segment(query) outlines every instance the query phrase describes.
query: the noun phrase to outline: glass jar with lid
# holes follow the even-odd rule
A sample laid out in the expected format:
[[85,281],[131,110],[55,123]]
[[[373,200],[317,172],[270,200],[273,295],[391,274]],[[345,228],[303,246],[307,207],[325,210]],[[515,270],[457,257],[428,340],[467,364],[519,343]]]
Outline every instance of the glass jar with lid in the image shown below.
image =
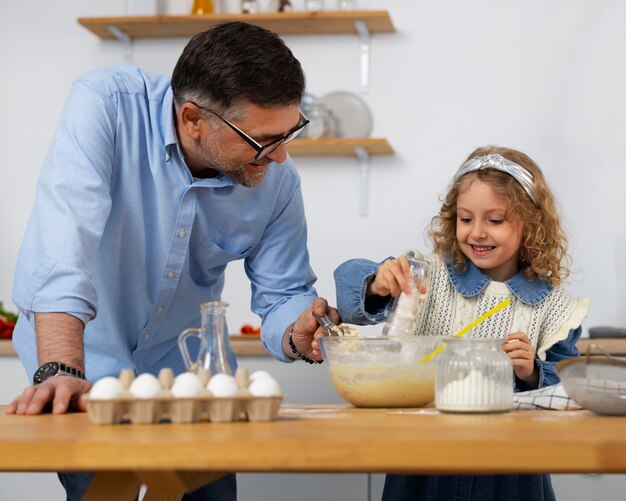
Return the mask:
[[447,412],[505,412],[511,410],[513,395],[513,366],[509,358],[501,348],[502,343],[507,341],[500,339],[453,338],[446,342],[446,348],[439,356],[435,393],[435,401],[437,409]]
[[341,11],[351,11],[356,10],[356,0],[337,0],[337,9]]
[[305,137],[313,139],[318,139],[326,137],[335,137],[337,125],[334,117],[330,109],[322,103],[317,101],[314,101],[307,104],[303,109],[304,114],[306,115],[310,122],[304,130],[303,132]]
[[258,0],[241,0],[241,12],[245,14],[255,14],[259,12],[259,5]]
[[316,12],[323,11],[324,9],[324,0],[305,0],[305,10],[311,12]]

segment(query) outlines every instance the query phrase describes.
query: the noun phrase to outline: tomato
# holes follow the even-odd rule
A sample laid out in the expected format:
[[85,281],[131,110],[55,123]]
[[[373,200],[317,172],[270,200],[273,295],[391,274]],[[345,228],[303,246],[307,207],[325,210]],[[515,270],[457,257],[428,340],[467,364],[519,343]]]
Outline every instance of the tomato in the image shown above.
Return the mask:
[[5,339],[7,340],[12,339],[13,332],[15,324],[12,322],[8,323],[2,322],[0,325],[0,339]]
[[0,327],[0,339],[9,339],[13,338],[13,327]]
[[244,324],[241,328],[240,330],[241,334],[259,335],[260,333],[260,327],[255,327],[249,324]]
[[0,302],[0,339],[12,339],[13,332],[17,319],[17,315],[13,313],[4,310],[2,302]]

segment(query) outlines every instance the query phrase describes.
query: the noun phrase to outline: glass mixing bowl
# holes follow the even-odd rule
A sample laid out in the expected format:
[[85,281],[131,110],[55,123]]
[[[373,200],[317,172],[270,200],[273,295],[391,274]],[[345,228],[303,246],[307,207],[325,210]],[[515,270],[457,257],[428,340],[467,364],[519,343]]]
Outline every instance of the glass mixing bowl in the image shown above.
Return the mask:
[[447,338],[430,336],[372,337],[333,336],[320,338],[321,350],[334,387],[341,397],[348,402],[358,407],[422,407],[433,402],[434,398],[437,357],[425,363],[421,361],[440,346]]

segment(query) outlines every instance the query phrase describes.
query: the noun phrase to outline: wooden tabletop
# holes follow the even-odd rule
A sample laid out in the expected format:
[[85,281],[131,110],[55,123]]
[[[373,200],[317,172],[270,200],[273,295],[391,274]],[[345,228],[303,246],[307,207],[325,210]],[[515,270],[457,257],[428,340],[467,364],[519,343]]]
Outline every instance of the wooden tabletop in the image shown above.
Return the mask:
[[0,407],[0,471],[99,471],[278,472],[534,473],[539,472],[568,473],[626,473],[626,418],[598,416],[588,411],[519,411],[500,414],[443,414],[434,409],[361,409],[339,405],[283,405],[277,422],[257,422],[133,425],[91,425],[86,414],[26,416],[5,415],[5,407]]

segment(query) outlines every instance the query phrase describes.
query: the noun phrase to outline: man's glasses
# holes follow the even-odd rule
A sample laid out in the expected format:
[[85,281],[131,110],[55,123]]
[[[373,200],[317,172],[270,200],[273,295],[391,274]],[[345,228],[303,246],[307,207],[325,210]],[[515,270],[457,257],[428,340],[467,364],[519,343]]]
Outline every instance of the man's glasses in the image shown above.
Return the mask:
[[299,110],[302,121],[299,125],[282,136],[264,145],[260,144],[236,126],[216,112],[210,109],[200,105],[192,101],[189,101],[194,105],[199,108],[216,116],[234,131],[245,141],[256,150],[257,153],[254,159],[259,160],[274,152],[281,144],[286,144],[295,139],[298,135],[310,122],[304,114]]

